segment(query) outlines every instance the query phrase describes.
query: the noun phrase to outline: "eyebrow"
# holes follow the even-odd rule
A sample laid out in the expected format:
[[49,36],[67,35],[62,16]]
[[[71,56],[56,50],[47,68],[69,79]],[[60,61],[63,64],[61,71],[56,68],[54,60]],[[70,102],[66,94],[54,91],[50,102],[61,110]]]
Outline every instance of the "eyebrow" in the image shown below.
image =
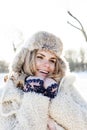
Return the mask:
[[[36,53],[38,54],[44,57],[45,57],[45,55],[41,53]],[[54,57],[49,58],[52,59],[56,60],[56,58]]]
[[41,55],[45,57],[45,55],[41,53],[36,53],[40,55]]

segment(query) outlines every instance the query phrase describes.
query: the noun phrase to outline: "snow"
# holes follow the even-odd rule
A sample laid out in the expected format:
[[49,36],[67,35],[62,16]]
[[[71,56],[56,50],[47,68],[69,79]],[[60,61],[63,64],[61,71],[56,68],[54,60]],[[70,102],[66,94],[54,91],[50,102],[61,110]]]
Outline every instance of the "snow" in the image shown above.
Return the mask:
[[5,73],[1,73],[0,76],[0,88],[2,88],[5,84],[4,80],[4,76],[7,75]]
[[[86,101],[87,99],[87,71],[85,72],[79,72],[74,74],[76,74],[78,78],[77,77],[78,88],[77,89],[81,95]],[[4,84],[5,86],[4,80],[4,76],[7,74],[0,74],[0,88],[3,88]]]
[[78,77],[77,81],[78,83],[78,90],[79,92],[86,101],[87,101],[87,71],[85,72],[80,72],[76,73]]

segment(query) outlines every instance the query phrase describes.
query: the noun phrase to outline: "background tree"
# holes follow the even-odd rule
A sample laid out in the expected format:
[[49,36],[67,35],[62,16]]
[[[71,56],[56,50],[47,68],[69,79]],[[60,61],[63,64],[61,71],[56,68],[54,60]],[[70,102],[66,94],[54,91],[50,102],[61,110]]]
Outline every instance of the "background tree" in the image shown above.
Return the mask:
[[78,51],[78,52],[74,50],[69,50],[65,51],[65,57],[69,64],[71,72],[72,71],[83,71],[87,70],[87,60],[86,56],[87,54],[85,49],[84,48],[80,48]]
[[12,43],[13,47],[13,51],[16,52],[17,49],[14,43],[15,42]]
[[4,61],[0,61],[0,73],[7,73],[9,70],[9,63],[8,63]]
[[[12,32],[12,36],[11,43],[13,51],[12,49],[12,51],[15,53],[19,47],[23,44],[24,41],[24,37],[22,31],[18,30],[16,30],[13,34]],[[1,60],[0,61],[0,73],[5,73],[9,72],[9,63],[5,62],[7,61]]]
[[73,18],[79,23],[80,27],[78,27],[74,25],[68,21],[66,22],[69,24],[80,31],[81,31],[87,43],[87,35],[83,25],[82,25],[81,21],[77,18],[69,11],[68,10],[68,14]]
[[20,46],[21,46],[24,41],[24,36],[22,32],[23,31],[21,31],[17,29],[13,34],[12,37],[12,44],[13,50],[15,53]]

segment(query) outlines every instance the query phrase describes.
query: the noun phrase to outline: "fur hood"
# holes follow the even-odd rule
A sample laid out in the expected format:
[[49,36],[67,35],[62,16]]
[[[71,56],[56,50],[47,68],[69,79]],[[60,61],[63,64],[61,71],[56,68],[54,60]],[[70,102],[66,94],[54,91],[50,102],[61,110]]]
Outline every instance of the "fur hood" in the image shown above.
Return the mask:
[[62,80],[59,87],[59,91],[57,96],[53,99],[50,102],[48,97],[45,97],[40,94],[39,95],[32,93],[25,93],[15,87],[12,81],[13,80],[8,80],[5,87],[6,88],[3,92],[1,97],[0,98],[0,129],[3,130],[47,130],[47,126],[48,114],[57,124],[57,130],[87,130],[87,105],[85,101],[83,100],[81,96],[76,89],[77,86],[75,85],[76,79],[73,75],[66,75]]
[[30,52],[31,51],[35,49],[45,49],[53,51],[58,57],[61,56],[63,48],[63,44],[61,40],[59,40],[61,39],[57,37],[50,33],[43,31],[41,31],[36,33],[26,42],[25,47],[26,48],[28,48]]
[[28,58],[29,53],[36,49],[43,49],[43,48],[51,51],[55,53],[58,57],[60,60],[61,65],[65,73],[66,70],[68,70],[68,64],[62,54],[64,53],[62,53],[63,49],[63,44],[61,40],[59,40],[61,39],[57,37],[50,33],[43,31],[39,31],[41,32],[36,33],[28,40],[27,40],[20,50],[16,55],[13,61],[11,66],[11,70],[15,72],[20,72],[22,68],[26,74],[28,74],[28,70],[27,70],[25,65],[26,63],[28,67],[28,65],[29,57]]

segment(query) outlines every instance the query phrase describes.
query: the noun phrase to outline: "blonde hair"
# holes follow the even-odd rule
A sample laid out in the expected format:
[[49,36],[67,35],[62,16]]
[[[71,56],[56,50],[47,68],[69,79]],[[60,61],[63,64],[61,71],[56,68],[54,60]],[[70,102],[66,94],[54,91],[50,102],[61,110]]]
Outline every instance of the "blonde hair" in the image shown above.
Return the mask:
[[61,58],[57,57],[57,60],[55,68],[54,74],[50,76],[50,77],[54,79],[58,82],[65,76],[66,72],[66,65],[62,60]]
[[35,63],[35,61],[37,50],[32,50],[34,51],[29,51],[26,56],[23,67],[24,72],[28,75],[34,75],[36,70]]
[[[24,72],[28,75],[35,75],[36,70],[35,61],[36,55],[38,50],[36,49],[32,50],[34,51],[30,51],[28,52],[26,57],[25,60],[23,67]],[[64,77],[66,70],[66,65],[64,61],[63,63],[63,60],[61,58],[57,57],[57,61],[55,66],[55,70],[53,74],[49,75],[50,78],[52,78],[58,82]]]

